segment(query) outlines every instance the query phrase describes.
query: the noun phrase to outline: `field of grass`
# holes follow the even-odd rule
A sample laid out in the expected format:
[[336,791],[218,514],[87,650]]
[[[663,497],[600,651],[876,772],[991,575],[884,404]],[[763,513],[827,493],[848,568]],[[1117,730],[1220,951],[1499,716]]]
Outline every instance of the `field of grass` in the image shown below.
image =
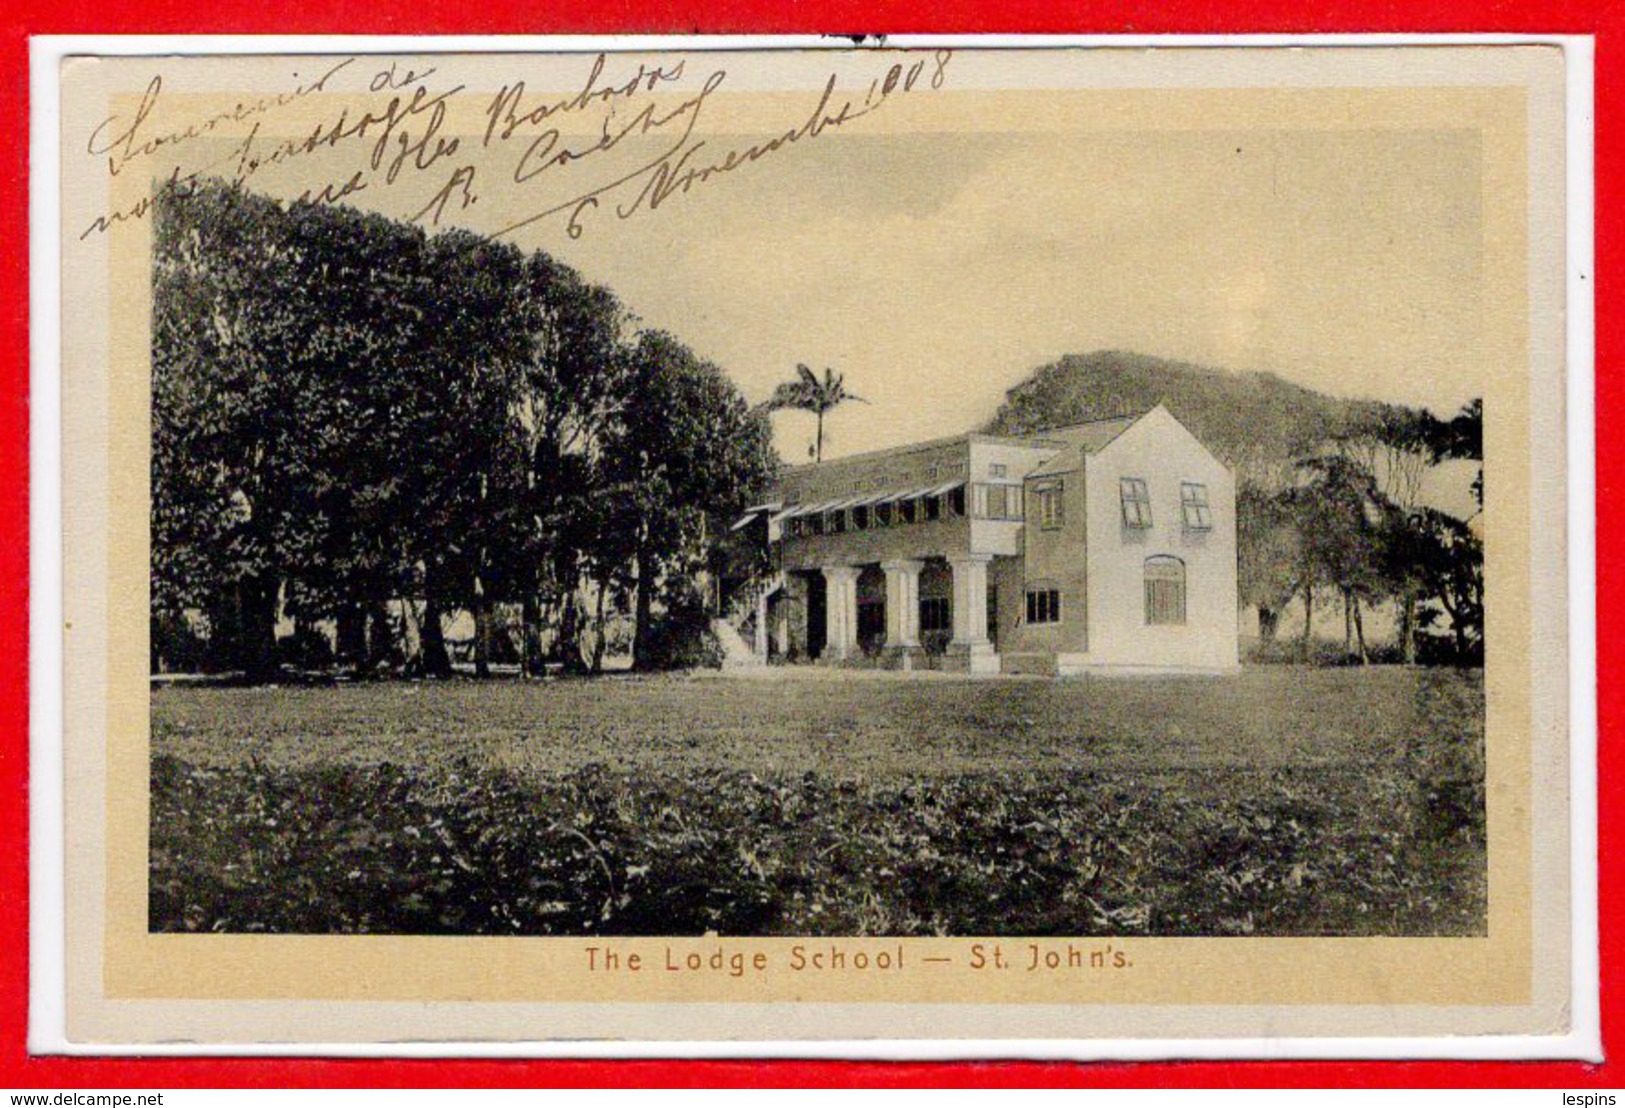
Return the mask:
[[1059,681],[794,675],[765,679],[691,677],[380,684],[254,689],[173,686],[154,689],[150,916],[154,930],[504,934],[1458,934],[1483,932],[1482,689],[1477,674],[1392,668],[1318,670],[1268,666],[1232,678]]

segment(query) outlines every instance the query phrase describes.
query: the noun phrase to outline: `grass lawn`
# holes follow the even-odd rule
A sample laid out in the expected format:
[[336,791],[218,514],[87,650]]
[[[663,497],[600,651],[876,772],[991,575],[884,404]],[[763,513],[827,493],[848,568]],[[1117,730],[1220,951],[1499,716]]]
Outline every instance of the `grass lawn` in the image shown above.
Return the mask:
[[796,674],[349,685],[252,689],[172,686],[153,689],[152,927],[157,930],[526,934],[1462,934],[1484,930],[1481,682],[1477,674],[1422,670],[1256,667],[1237,677],[1067,681]]

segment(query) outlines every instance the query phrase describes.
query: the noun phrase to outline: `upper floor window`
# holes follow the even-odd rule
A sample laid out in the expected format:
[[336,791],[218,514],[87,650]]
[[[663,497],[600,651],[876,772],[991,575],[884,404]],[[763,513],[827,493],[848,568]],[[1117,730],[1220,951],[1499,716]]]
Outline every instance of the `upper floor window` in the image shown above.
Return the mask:
[[1145,621],[1147,625],[1183,625],[1186,621],[1186,575],[1184,562],[1171,556],[1155,556],[1145,560],[1144,567]]
[[987,518],[1000,520],[1021,518],[1021,486],[1005,485],[976,486],[982,503],[982,514]]
[[1152,526],[1151,506],[1145,479],[1125,477],[1120,479],[1120,493],[1123,525],[1129,528],[1144,529]]
[[1041,487],[1036,490],[1038,514],[1041,528],[1048,530],[1060,528],[1064,521],[1063,487],[1059,482]]
[[827,520],[826,529],[828,533],[835,534],[844,533],[847,528],[847,513],[843,510],[835,510],[827,513]]
[[1008,474],[1008,469],[1006,464],[1000,463],[990,463],[989,470],[990,477],[995,478],[1005,478]]
[[1048,624],[1059,623],[1061,619],[1061,602],[1059,589],[1052,587],[1040,586],[1027,588],[1025,596],[1026,602],[1026,622],[1030,624]]
[[1212,518],[1207,489],[1204,483],[1188,482],[1181,482],[1181,506],[1184,527],[1188,530],[1201,531],[1211,530]]
[[861,505],[850,509],[854,528],[858,530],[866,530],[871,526],[870,509],[866,506]]

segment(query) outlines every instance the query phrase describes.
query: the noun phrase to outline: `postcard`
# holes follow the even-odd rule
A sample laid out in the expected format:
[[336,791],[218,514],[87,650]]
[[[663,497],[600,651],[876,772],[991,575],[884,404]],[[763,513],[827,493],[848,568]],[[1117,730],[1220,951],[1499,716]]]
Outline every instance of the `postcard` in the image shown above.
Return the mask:
[[727,50],[694,48],[355,53],[72,55],[60,66],[67,1026],[74,1044],[937,1041],[1564,1035],[1572,1014],[1563,49],[1550,45],[1143,49],[975,44]]

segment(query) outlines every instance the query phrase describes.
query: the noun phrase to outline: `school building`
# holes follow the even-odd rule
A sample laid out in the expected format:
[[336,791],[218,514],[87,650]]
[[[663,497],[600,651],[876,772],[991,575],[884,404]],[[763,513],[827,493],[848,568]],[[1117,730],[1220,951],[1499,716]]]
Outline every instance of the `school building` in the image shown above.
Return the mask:
[[770,546],[773,570],[746,599],[750,611],[743,624],[758,656],[836,664],[948,669],[973,673],[1230,672],[1238,667],[1235,483],[1232,472],[1160,405],[1141,415],[1100,420],[1019,437],[969,434],[789,469],[769,502],[754,507],[733,526]]

